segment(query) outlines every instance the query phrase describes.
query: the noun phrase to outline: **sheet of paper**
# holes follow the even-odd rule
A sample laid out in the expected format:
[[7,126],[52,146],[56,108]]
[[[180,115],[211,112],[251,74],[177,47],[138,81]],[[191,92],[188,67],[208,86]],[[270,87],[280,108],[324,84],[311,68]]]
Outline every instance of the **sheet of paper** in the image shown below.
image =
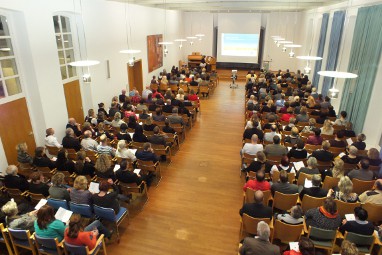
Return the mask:
[[341,158],[346,155],[343,151],[342,153],[339,154],[338,157]]
[[36,210],[38,210],[44,205],[48,202],[47,201],[46,199],[41,199],[35,207]]
[[287,148],[289,152],[292,148],[293,147],[287,147]]
[[312,188],[312,181],[306,178],[304,184],[304,188]]
[[355,215],[353,214],[345,214],[345,217],[347,221],[355,221]]
[[134,169],[134,171],[133,172],[138,175],[140,173],[141,169]]
[[130,137],[132,138],[134,134],[135,133],[129,133]]
[[94,182],[90,182],[89,189],[90,192],[93,193],[97,193],[101,192],[99,190],[99,183]]
[[51,159],[52,161],[56,161],[58,159],[56,157],[52,157]]
[[293,250],[299,252],[299,243],[297,242],[289,242],[290,250]]
[[65,209],[61,207],[57,210],[57,211],[55,215],[55,218],[62,221],[63,222],[67,222],[70,218],[73,213],[74,212]]
[[138,149],[127,149],[130,151],[135,155],[135,154],[137,150]]
[[346,140],[348,145],[349,145],[353,144],[353,140],[351,138],[347,138]]
[[114,172],[118,171],[120,169],[120,165],[118,164],[115,165],[113,171],[114,169]]
[[148,115],[152,117],[152,113],[148,113]]
[[298,162],[293,162],[294,168],[297,170],[295,171],[299,171],[302,167],[305,167],[304,163],[302,162],[304,161],[300,161]]

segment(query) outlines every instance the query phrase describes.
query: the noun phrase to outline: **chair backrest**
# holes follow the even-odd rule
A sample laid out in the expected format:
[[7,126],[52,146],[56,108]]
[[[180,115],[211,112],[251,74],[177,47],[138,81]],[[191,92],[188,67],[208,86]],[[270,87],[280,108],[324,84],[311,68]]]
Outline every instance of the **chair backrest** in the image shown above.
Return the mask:
[[375,182],[374,180],[370,181],[364,181],[354,178],[352,179],[353,187],[353,192],[358,193],[356,194],[361,194],[365,191],[370,190],[373,188]]
[[310,226],[309,229],[308,237],[315,240],[326,241],[333,241],[334,243],[334,239],[336,238],[336,230],[327,230],[314,227]]
[[16,254],[18,254],[17,249],[17,247],[20,247],[34,251],[35,249],[32,239],[30,238],[31,236],[29,230],[17,230],[9,228],[8,229],[9,235],[14,249]]
[[137,163],[140,169],[148,171],[155,171],[156,169],[156,165],[151,161],[147,161],[139,160],[138,158]]
[[49,154],[53,156],[57,156],[58,154],[59,148],[58,148],[54,146],[46,146],[46,148]]
[[358,202],[354,203],[349,203],[338,200],[335,200],[337,207],[338,213],[342,216],[340,217],[344,218],[346,214],[353,214],[354,212],[354,208],[359,206],[362,205]]
[[68,210],[69,209],[68,202],[66,200],[62,200],[58,199],[48,198],[47,201],[48,205],[49,205],[55,209],[57,210],[61,207]]
[[278,239],[283,243],[295,242],[299,240],[303,231],[304,224],[293,225],[285,223],[279,220],[276,220],[274,224],[272,239],[272,243],[274,239]]
[[93,215],[92,207],[90,205],[86,204],[79,204],[72,202],[70,202],[70,210],[74,213],[80,214],[80,215],[85,217],[87,218],[91,218]]
[[321,198],[318,198],[307,195],[304,195],[302,202],[302,205],[301,205],[304,212],[305,212],[310,209],[320,207],[322,205],[323,205],[325,199],[326,199],[325,197]]
[[37,249],[39,254],[62,254],[61,248],[59,247],[59,243],[57,238],[44,238],[39,236],[35,233],[34,237],[36,246]]
[[272,174],[272,181],[273,183],[277,183],[279,181],[280,177],[280,172],[278,171],[273,171]]
[[64,241],[65,254],[70,255],[87,255],[89,254],[89,250],[87,246],[80,246],[69,244],[65,242]]
[[299,176],[297,180],[297,185],[303,186],[305,182],[305,179],[307,179],[311,180],[312,179],[312,175],[304,173],[299,173]]
[[45,195],[39,194],[28,192],[29,197],[30,196],[31,202],[34,206],[35,205],[42,199],[44,199],[47,197],[43,196]]
[[7,232],[8,232],[4,227],[3,223],[0,223],[0,242],[5,244],[7,248],[8,252],[9,255],[13,255],[13,251],[11,245],[12,245]]
[[258,234],[257,233],[257,226],[260,221],[264,221],[269,225],[271,220],[268,218],[254,218],[246,214],[243,214],[242,218],[243,230],[244,231],[249,234],[254,235]]
[[114,222],[116,221],[116,217],[115,212],[112,208],[106,208],[95,205],[93,206],[95,215],[99,217],[108,221]]
[[298,193],[294,194],[284,194],[277,191],[276,190],[274,197],[273,204],[273,208],[275,208],[286,211],[291,209],[292,207],[292,206],[296,205],[298,197]]
[[375,239],[374,235],[366,236],[368,235],[362,235],[351,232],[345,232],[344,240],[347,240],[355,244],[360,251],[361,252],[367,252],[371,254],[373,249]]
[[368,220],[375,223],[378,223],[382,221],[382,205],[369,203],[366,203],[361,206],[368,212]]
[[331,188],[336,187],[338,186],[339,178],[328,176],[326,176],[324,180],[322,188],[326,190],[333,189]]
[[247,188],[245,192],[245,203],[252,203],[254,202],[254,198],[255,190],[248,188]]

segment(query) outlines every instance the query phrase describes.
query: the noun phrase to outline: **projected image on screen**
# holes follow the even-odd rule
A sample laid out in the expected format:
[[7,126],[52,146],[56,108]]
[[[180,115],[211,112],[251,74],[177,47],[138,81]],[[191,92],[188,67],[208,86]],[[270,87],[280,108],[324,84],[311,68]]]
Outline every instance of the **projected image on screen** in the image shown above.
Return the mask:
[[259,34],[238,34],[226,33],[222,33],[221,38],[221,55],[229,56],[258,57]]

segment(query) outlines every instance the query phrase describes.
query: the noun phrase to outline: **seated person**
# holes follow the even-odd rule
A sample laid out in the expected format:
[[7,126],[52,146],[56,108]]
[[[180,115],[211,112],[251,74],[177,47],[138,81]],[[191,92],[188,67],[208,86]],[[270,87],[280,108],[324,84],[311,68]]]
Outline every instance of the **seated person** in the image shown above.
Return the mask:
[[341,159],[337,158],[336,158],[333,163],[333,168],[325,172],[325,176],[329,176],[337,178],[340,178],[344,176],[345,174],[344,166],[344,162]]
[[263,191],[270,190],[271,187],[269,182],[267,181],[265,181],[265,175],[264,171],[261,170],[256,172],[256,177],[254,180],[250,180],[243,186],[243,190],[246,191],[247,187],[248,188],[255,190],[259,190]]
[[347,144],[344,139],[343,141],[344,136],[344,132],[343,130],[339,130],[335,135],[335,138],[331,140],[329,140],[329,142],[332,148],[333,147],[342,148],[346,148],[347,146]]
[[309,125],[305,126],[302,130],[301,132],[304,133],[314,133],[314,129],[316,128],[315,124],[316,126],[316,120],[314,118],[310,118],[309,121]]
[[118,180],[123,183],[136,183],[138,186],[147,179],[147,175],[143,175],[134,173],[132,170],[128,169],[128,162],[126,159],[122,159],[120,163],[120,169],[118,169],[115,173]]
[[127,131],[128,127],[124,122],[120,127],[120,131],[117,135],[117,140],[124,140],[129,143],[130,141],[131,143],[132,139],[130,135]]
[[85,152],[83,151],[78,151],[77,154],[75,166],[75,173],[78,175],[90,175],[92,178],[95,174],[95,167],[93,162],[87,157]]
[[37,147],[35,150],[35,156],[33,160],[33,165],[35,165],[37,167],[49,167],[50,169],[54,169],[55,167],[55,162],[51,160],[45,155],[45,151],[44,147]]
[[343,240],[341,246],[341,255],[358,255],[359,253],[357,246],[353,243],[347,240]]
[[175,134],[176,132],[174,128],[170,127],[170,123],[168,119],[165,119],[165,125],[162,129],[162,130],[164,133],[168,133]]
[[331,121],[327,119],[327,120],[324,121],[323,127],[321,127],[321,134],[329,135],[333,135],[334,131],[334,129],[331,124]]
[[338,230],[344,235],[345,231],[358,234],[361,235],[366,235],[368,236],[373,234],[374,232],[374,226],[372,222],[367,221],[368,216],[368,212],[366,210],[361,207],[355,207],[354,210],[355,220],[349,221],[348,222],[345,218],[342,222],[342,226]]
[[283,170],[281,170],[280,173],[280,182],[276,182],[272,184],[271,189],[272,194],[273,196],[276,191],[285,194],[294,194],[298,193],[298,186],[294,184],[288,182],[288,175],[287,171]]
[[293,225],[302,224],[303,224],[304,220],[303,215],[303,211],[300,205],[294,205],[290,210],[290,214],[286,213],[277,215],[277,219],[285,223]]
[[133,152],[127,148],[128,145],[125,140],[120,140],[117,145],[116,156],[117,157],[125,159],[128,159],[133,162],[136,161],[136,158]]
[[135,155],[137,159],[144,161],[151,161],[154,163],[158,162],[159,161],[159,157],[154,153],[154,151],[151,146],[151,143],[148,142],[143,145],[143,151],[140,151],[138,150]]
[[369,164],[372,166],[380,166],[382,162],[380,155],[377,149],[375,148],[370,148],[367,153],[367,159],[369,160]]
[[363,159],[358,163],[358,167],[361,169],[354,169],[349,172],[348,175],[350,179],[354,179],[353,178],[365,181],[370,181],[374,179],[375,179],[375,172],[369,169],[369,162],[367,159]]
[[57,238],[59,243],[60,242],[64,239],[64,232],[66,228],[65,223],[64,223],[60,220],[55,219],[55,213],[54,208],[46,204],[41,207],[37,212],[37,218],[34,222],[34,226],[35,232],[39,237],[46,238]]
[[3,183],[6,188],[14,189],[18,189],[21,191],[25,191],[29,189],[29,184],[25,176],[21,175],[18,174],[18,170],[17,166],[13,165],[9,165],[6,170],[6,174],[4,178],[4,182]]
[[302,159],[306,159],[308,154],[306,149],[304,148],[305,146],[305,144],[303,140],[298,140],[295,146],[288,152],[288,156],[289,158]]
[[268,206],[265,206],[263,202],[264,196],[263,192],[259,190],[257,190],[254,195],[254,203],[247,203],[243,205],[239,212],[239,213],[242,217],[244,213],[252,217],[257,218],[269,218],[271,219],[273,215],[272,212],[272,208]]
[[112,165],[112,163],[108,155],[104,154],[100,154],[97,159],[95,165],[95,174],[99,177],[105,179],[111,178],[111,179],[115,180],[114,169],[114,165]]
[[320,174],[320,172],[318,168],[317,167],[317,162],[316,158],[312,157],[310,157],[307,161],[307,167],[303,167],[297,172],[296,176],[298,179],[299,174],[302,173],[308,174],[311,175],[316,174]]
[[33,162],[33,158],[29,155],[28,150],[27,144],[25,142],[23,143],[18,144],[16,148],[17,152],[17,161],[20,163],[28,164],[32,164]]
[[133,129],[135,129],[139,124],[137,122],[137,118],[136,120],[135,116],[131,116],[127,119],[129,120],[127,126],[128,124],[128,128]]
[[321,176],[318,174],[314,174],[312,177],[312,187],[310,188],[306,188],[304,187],[301,191],[299,196],[302,201],[305,194],[306,194],[312,197],[320,198],[328,196],[327,195],[328,191],[320,187],[321,183]]
[[145,109],[143,109],[141,114],[139,114],[139,119],[142,120],[147,120],[145,119],[152,117],[147,113],[149,112]]
[[64,186],[65,176],[63,173],[59,172],[57,172],[52,178],[52,186],[48,189],[50,198],[64,200],[70,201],[70,195],[67,188]]
[[314,135],[309,136],[307,140],[307,144],[317,145],[321,145],[323,141],[323,138],[319,135],[321,134],[321,130],[319,128],[315,128],[313,129]]
[[269,144],[265,146],[264,153],[268,156],[279,156],[286,155],[288,152],[287,148],[281,145],[280,144],[280,137],[278,136],[274,136],[273,139],[273,144]]
[[294,119],[296,118],[291,117],[288,124],[284,127],[284,131],[291,131],[293,127],[295,127],[296,120]]
[[378,179],[375,183],[375,189],[373,190],[369,190],[362,193],[359,197],[360,202],[363,203],[370,203],[382,205],[382,179]]
[[350,146],[348,150],[349,154],[347,155],[342,156],[341,159],[345,162],[343,163],[352,164],[358,164],[358,162],[362,159],[358,156],[357,155],[358,153],[358,149],[354,146]]
[[341,126],[347,126],[348,122],[346,119],[347,115],[347,112],[345,111],[341,111],[340,116],[340,118],[335,121],[334,124],[334,125]]
[[262,144],[258,144],[258,136],[255,134],[253,134],[251,139],[251,143],[245,143],[241,151],[241,155],[245,154],[244,153],[252,155],[256,155],[257,152],[263,150],[263,146]]
[[56,167],[58,171],[67,171],[71,173],[71,174],[75,172],[75,163],[71,160],[67,158],[67,153],[66,149],[62,148],[61,148],[58,153],[56,162],[55,163]]
[[[80,142],[79,141],[77,137],[76,137],[74,132],[72,128],[67,128],[66,131],[66,135],[63,139],[62,142],[62,146],[67,149],[73,149],[77,151],[79,151],[81,148]],[[80,132],[81,134],[81,131]]]
[[38,211],[32,211],[22,215],[18,215],[18,208],[16,203],[12,200],[6,203],[1,209],[2,211],[5,215],[6,216],[5,221],[5,227],[10,228],[18,230],[29,230],[34,233],[34,222],[36,218],[36,212]]
[[86,177],[81,175],[80,175],[75,178],[73,188],[70,189],[70,200],[75,203],[80,204],[86,204],[91,205],[91,197],[92,195],[88,189],[88,182]]
[[171,143],[168,144],[166,141],[167,136],[164,135],[160,133],[160,130],[158,126],[156,126],[153,131],[153,135],[150,137],[149,138],[149,142],[152,144],[167,146],[171,146]]
[[283,255],[308,255],[315,254],[315,247],[313,241],[307,237],[301,236],[299,242],[298,241],[299,251],[290,250],[283,253]]
[[291,131],[291,135],[286,137],[285,136],[284,143],[289,143],[293,146],[299,141],[301,141],[301,139],[299,135],[299,131],[297,127],[293,127]]
[[334,155],[329,151],[330,145],[331,144],[327,141],[324,141],[322,144],[322,148],[321,150],[317,150],[313,151],[312,156],[313,157],[314,157],[319,161],[325,162],[329,162],[333,161],[334,157]]
[[337,206],[333,198],[329,197],[324,200],[324,205],[317,208],[313,208],[308,210],[305,214],[305,216],[307,227],[312,226],[318,228],[329,230],[336,230],[341,224],[341,217],[338,212],[337,210]]
[[273,142],[273,137],[275,136],[279,136],[279,138],[281,138],[281,134],[277,133],[277,127],[276,125],[272,125],[270,128],[271,132],[266,132],[264,135],[264,141],[271,142]]
[[256,160],[253,161],[249,166],[244,169],[245,172],[251,172],[249,171],[256,172],[262,169],[264,172],[267,167],[266,164],[266,157],[263,151],[258,151],[256,154]]
[[70,219],[69,223],[69,227],[65,229],[64,235],[64,239],[66,243],[73,245],[82,246],[87,246],[90,251],[95,248],[99,234],[104,234],[106,238],[110,238],[112,233],[104,227],[98,219],[87,226],[87,227],[83,228],[80,214],[73,214]]
[[245,129],[244,133],[243,134],[243,140],[247,139],[251,139],[253,134],[256,134],[258,137],[259,141],[262,141],[264,136],[264,132],[259,129],[258,130],[259,122],[255,121],[252,128]]
[[148,142],[148,138],[144,135],[143,131],[143,127],[141,125],[137,125],[135,129],[135,131],[133,137],[133,141],[136,142],[142,143],[147,142]]
[[163,116],[162,109],[159,107],[158,106],[155,110],[155,114],[152,117],[154,121],[160,122],[165,121],[166,118],[164,114]]
[[280,253],[280,248],[276,245],[273,244],[269,242],[270,232],[270,228],[268,224],[263,221],[260,221],[257,226],[257,238],[250,237],[246,237],[243,242],[243,245],[240,247],[239,252],[240,255],[247,255],[251,254],[256,255],[260,254],[273,255],[279,255]]
[[[99,184],[99,191],[101,191],[97,194],[93,194],[92,197],[93,204],[102,207],[107,208],[111,208],[114,210],[115,214],[118,214],[120,207],[118,199],[119,190],[117,186],[118,185],[115,185],[112,179],[108,179],[106,182],[106,180],[102,180]],[[111,188],[113,190],[110,192]]]
[[351,145],[356,147],[359,150],[365,150],[366,148],[366,143],[364,142],[366,139],[366,138],[365,134],[361,133],[357,136],[357,141],[351,144]]
[[282,157],[279,165],[273,165],[270,171],[271,176],[272,175],[274,171],[280,171],[284,170],[288,173],[295,173],[295,171],[292,165],[290,165],[290,163],[289,158],[285,155],[283,156]]
[[97,153],[101,155],[103,154],[112,156],[113,158],[115,155],[115,149],[108,145],[107,142],[108,137],[104,134],[100,136],[100,143],[97,147]]
[[29,184],[29,192],[36,194],[41,194],[48,198],[49,194],[49,186],[45,183],[44,182],[44,177],[40,171],[35,171],[30,174],[30,178],[31,180]]
[[352,182],[348,176],[342,176],[338,184],[338,188],[330,189],[327,196],[329,197],[330,196],[334,198],[335,199],[349,203],[357,202],[358,200],[358,196],[356,193],[352,192],[353,190],[353,186]]

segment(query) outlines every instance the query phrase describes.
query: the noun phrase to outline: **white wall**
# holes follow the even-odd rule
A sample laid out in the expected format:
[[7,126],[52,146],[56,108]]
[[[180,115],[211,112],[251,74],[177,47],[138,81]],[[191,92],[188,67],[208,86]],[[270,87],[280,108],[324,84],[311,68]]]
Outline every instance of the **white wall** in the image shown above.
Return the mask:
[[[73,17],[74,12],[79,16],[78,25],[82,30],[81,10],[78,0],[73,7],[73,1],[61,0],[42,0],[36,1],[20,0],[16,1],[8,0],[0,0],[0,14],[8,16],[8,23],[13,36],[13,40],[23,91],[21,95],[26,97],[37,146],[44,145],[45,129],[49,127],[53,127],[59,140],[63,137],[67,120],[67,112],[59,65],[52,15],[65,13]],[[127,86],[127,62],[129,57],[118,52],[126,47],[125,5],[123,3],[100,0],[82,0],[82,13],[83,23],[86,34],[86,42],[87,54],[82,53],[83,58],[100,60],[101,64],[90,68],[92,79],[92,84],[81,84],[83,107],[85,114],[89,108],[97,108],[97,103],[104,102],[109,106],[112,96],[119,94],[121,89]],[[172,65],[177,65],[182,56],[182,52],[178,50],[177,46],[169,46],[169,54],[164,59],[164,66],[150,74],[148,73],[147,58],[147,35],[164,33],[165,10],[131,5],[129,12],[132,30],[132,47],[140,49],[141,53],[136,55],[136,59],[142,59],[144,79],[144,83],[148,85],[151,74],[157,74],[164,68],[170,69]],[[166,11],[167,19],[166,40],[174,40],[183,30],[183,13],[178,11]],[[1,143],[0,150],[1,167],[7,165]],[[110,60],[111,78],[106,78],[106,60]],[[74,31],[74,42],[77,47],[76,31]],[[72,20],[72,27],[76,27],[75,20]],[[8,101],[3,99],[0,103],[4,103]],[[79,75],[82,70],[78,69]],[[85,47],[83,43],[81,48]]]

